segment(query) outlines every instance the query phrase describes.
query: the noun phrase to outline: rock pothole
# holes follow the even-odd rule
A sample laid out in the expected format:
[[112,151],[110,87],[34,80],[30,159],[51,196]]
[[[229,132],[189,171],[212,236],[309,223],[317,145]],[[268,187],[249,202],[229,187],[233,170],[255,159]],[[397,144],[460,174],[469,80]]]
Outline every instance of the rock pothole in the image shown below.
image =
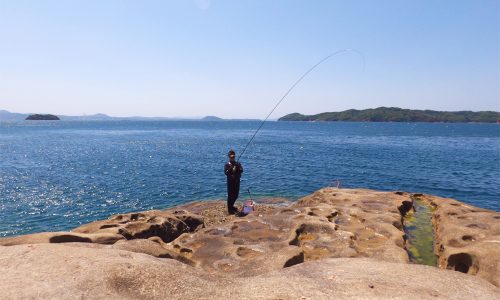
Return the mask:
[[473,275],[477,273],[478,269],[476,265],[475,266],[475,261],[474,257],[467,253],[457,253],[449,256],[447,260],[447,264],[446,268],[464,273],[471,274]]

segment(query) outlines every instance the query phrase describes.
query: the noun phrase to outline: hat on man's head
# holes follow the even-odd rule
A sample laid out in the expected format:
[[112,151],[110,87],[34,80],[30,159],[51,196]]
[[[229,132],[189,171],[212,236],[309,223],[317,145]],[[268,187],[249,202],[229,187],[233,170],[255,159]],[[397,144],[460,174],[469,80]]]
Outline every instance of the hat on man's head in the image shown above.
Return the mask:
[[235,157],[235,151],[231,149],[230,151],[229,149],[228,156],[231,157]]

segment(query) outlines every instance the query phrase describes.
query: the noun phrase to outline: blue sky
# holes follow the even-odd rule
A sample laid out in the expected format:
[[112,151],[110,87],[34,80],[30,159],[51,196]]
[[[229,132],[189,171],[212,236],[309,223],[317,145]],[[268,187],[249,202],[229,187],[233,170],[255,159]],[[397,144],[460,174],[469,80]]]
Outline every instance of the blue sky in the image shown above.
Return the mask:
[[364,54],[366,66],[354,52],[337,55],[319,67],[302,82],[272,116],[276,118],[291,112],[311,113],[390,106],[418,109],[453,110],[500,110],[500,1],[402,1],[220,1],[216,0],[156,1],[0,1],[0,108],[16,112],[35,112],[74,115],[104,113],[116,116],[196,116],[213,115],[238,118],[263,118],[292,83],[306,70],[326,55],[339,49],[355,48]]

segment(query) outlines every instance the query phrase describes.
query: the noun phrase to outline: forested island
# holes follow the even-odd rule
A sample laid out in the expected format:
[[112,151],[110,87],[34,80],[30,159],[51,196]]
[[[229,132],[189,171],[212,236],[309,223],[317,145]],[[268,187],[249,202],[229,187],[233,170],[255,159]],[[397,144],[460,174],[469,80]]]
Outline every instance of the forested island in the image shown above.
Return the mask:
[[60,120],[60,118],[54,115],[48,114],[32,114],[34,115],[30,115],[25,119],[28,120]]
[[415,110],[392,107],[378,107],[380,108],[359,110],[354,109],[338,112],[327,112],[314,115],[303,115],[299,113],[295,113],[289,114],[278,119],[278,121],[344,121],[367,122],[437,122],[460,123],[467,123],[471,122],[478,123],[496,123],[500,122],[500,112],[490,111],[481,111],[477,112],[469,111],[445,111],[423,110]]

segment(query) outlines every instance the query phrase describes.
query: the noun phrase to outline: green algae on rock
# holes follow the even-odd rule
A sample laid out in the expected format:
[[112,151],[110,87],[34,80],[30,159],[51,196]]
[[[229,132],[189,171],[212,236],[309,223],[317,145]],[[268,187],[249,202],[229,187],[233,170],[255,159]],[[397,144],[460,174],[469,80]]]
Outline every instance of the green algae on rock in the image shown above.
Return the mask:
[[413,205],[414,209],[409,211],[404,217],[404,227],[407,240],[407,249],[410,257],[410,261],[420,264],[435,266],[437,265],[437,258],[434,252],[434,231],[432,221],[433,207],[422,200],[418,198],[414,198]]

